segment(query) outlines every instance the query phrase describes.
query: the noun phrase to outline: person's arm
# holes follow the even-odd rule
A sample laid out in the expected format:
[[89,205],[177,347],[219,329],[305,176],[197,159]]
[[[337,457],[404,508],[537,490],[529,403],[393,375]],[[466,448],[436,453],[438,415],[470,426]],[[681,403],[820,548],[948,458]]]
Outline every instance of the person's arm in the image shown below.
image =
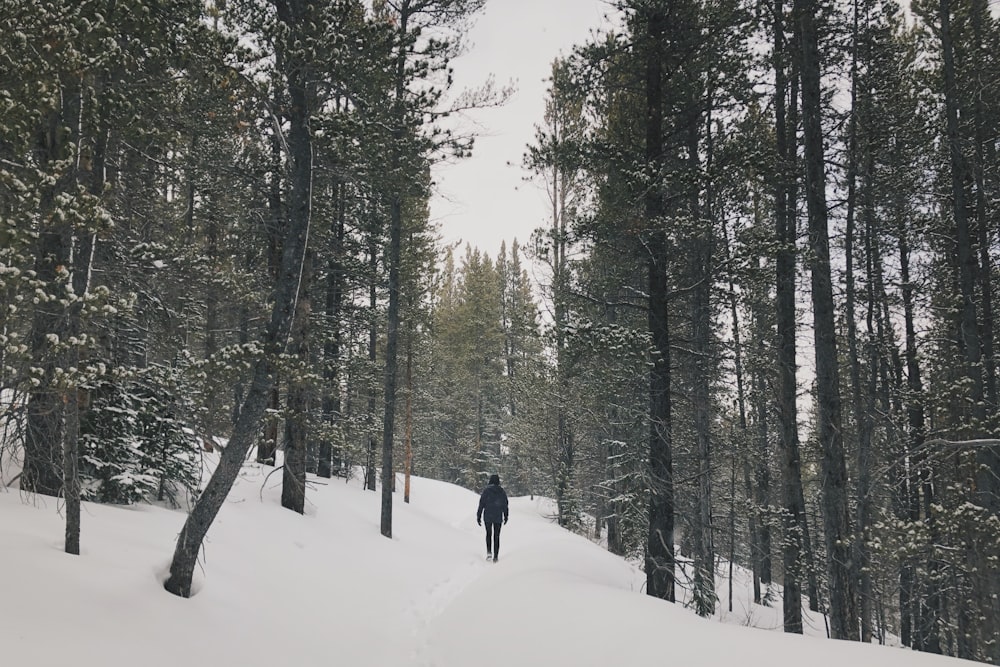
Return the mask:
[[480,498],[477,513],[477,524],[481,525],[482,514],[484,510],[484,506],[485,492]]
[[503,510],[504,524],[506,524],[509,516],[509,504],[507,496],[505,492],[501,491],[503,495]]

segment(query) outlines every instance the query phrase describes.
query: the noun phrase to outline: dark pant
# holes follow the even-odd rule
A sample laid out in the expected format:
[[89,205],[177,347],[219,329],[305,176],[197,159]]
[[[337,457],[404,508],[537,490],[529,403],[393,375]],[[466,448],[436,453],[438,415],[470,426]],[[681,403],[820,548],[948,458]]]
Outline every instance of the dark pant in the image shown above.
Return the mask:
[[493,554],[494,558],[498,556],[500,541],[500,535],[502,523],[498,522],[494,523],[486,521],[484,523],[486,531],[486,544],[487,552]]

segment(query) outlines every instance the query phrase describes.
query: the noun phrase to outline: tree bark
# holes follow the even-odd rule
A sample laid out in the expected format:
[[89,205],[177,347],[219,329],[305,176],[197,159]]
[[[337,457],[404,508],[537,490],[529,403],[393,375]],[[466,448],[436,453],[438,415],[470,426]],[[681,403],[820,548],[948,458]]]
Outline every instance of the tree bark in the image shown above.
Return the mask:
[[80,406],[78,389],[71,389],[64,394],[64,409],[66,429],[63,466],[65,507],[66,518],[65,525],[65,552],[72,555],[80,555],[81,511],[81,491],[79,475],[79,412]]
[[[872,598],[873,592],[867,545],[868,522],[872,512],[870,494],[870,462],[873,425],[862,384],[861,371],[861,356],[858,344],[858,329],[856,315],[857,293],[855,270],[856,224],[858,205],[858,160],[870,161],[870,157],[859,155],[859,128],[864,117],[861,105],[868,105],[867,97],[859,102],[858,96],[859,84],[858,64],[859,22],[857,1],[853,8],[853,25],[851,63],[851,109],[848,129],[847,204],[844,245],[845,253],[845,297],[847,337],[852,403],[857,442],[857,490],[856,511],[859,534],[854,546],[854,577],[860,582],[861,642],[870,643],[872,638]],[[874,304],[871,289],[872,276],[869,271],[867,284],[869,285],[868,320],[870,329]],[[866,199],[871,185],[866,182],[862,190]],[[864,178],[868,180],[871,174],[870,167],[864,170]],[[869,253],[865,256],[870,268],[872,259]],[[869,371],[874,378],[876,367],[870,366]],[[870,247],[869,238],[866,232],[866,246]]]
[[[79,449],[80,411],[84,406],[81,398],[85,392],[78,386],[71,386],[65,390],[64,397],[65,423],[63,469],[63,488],[66,518],[65,552],[78,556],[80,552],[81,510],[81,486],[79,476]],[[72,288],[76,300],[70,305],[67,315],[67,328],[70,339],[80,336],[83,331],[83,302],[89,290],[96,243],[96,233],[92,230],[82,229],[74,242]],[[81,165],[80,178],[86,181],[89,193],[94,197],[103,198],[106,182],[106,159],[110,129],[104,114],[99,113],[96,118],[97,124],[89,159]],[[70,351],[70,366],[80,368],[80,349],[74,346]],[[99,74],[94,83],[95,94],[99,96],[104,90],[104,76]]]
[[668,265],[666,236],[663,226],[664,204],[660,181],[664,161],[663,138],[663,53],[667,18],[662,7],[654,3],[645,11],[645,87],[646,109],[645,126],[646,136],[645,159],[652,182],[647,191],[644,204],[646,223],[649,230],[647,270],[648,274],[649,326],[653,344],[650,374],[649,474],[650,498],[646,561],[647,594],[673,602],[675,598],[674,503],[671,432],[670,361],[670,339],[668,321]]
[[[755,504],[748,513],[748,529],[751,573],[754,601],[759,604],[761,600],[761,549],[759,524],[760,508],[755,502],[750,462],[750,450],[751,442],[747,412],[747,399],[744,376],[744,366],[741,336],[741,325],[735,281],[731,272],[728,278],[729,292],[729,309],[732,322],[734,365],[737,395],[736,402],[739,418],[739,437],[737,442],[742,445],[742,455],[744,484],[747,501]],[[722,247],[726,264],[730,263],[731,257],[729,235],[723,220],[723,240]],[[735,504],[735,460],[733,464],[734,469],[731,487],[731,502]],[[735,530],[734,519],[731,514],[730,539],[735,542]],[[730,611],[732,611],[732,593],[730,580]],[[732,567],[733,549],[731,544],[730,565]],[[735,441],[731,446],[736,449]],[[731,505],[731,513],[735,511]]]
[[834,305],[830,261],[822,119],[820,67],[815,0],[795,0],[800,43],[806,191],[811,257],[811,274],[816,370],[816,398],[818,439],[821,453],[822,496],[830,606],[830,629],[832,637],[838,639],[857,639],[855,582],[851,570],[852,555],[846,465],[844,453]]
[[[990,221],[988,215],[987,171],[989,162],[986,153],[986,146],[991,141],[988,137],[987,111],[984,107],[984,94],[976,92],[973,103],[974,147],[973,176],[976,190],[975,207],[978,233],[980,300],[982,312],[980,334],[983,360],[984,392],[991,410],[996,410],[998,406],[998,394],[996,364],[994,353],[994,324],[993,303],[994,295],[992,262],[990,256]],[[986,40],[983,34],[984,23],[989,25],[991,21],[990,11],[986,0],[973,0],[970,10],[974,42],[973,46],[977,79],[977,85],[983,85],[979,82],[988,76],[982,69],[988,61]]]
[[[273,383],[273,359],[286,350],[298,299],[309,233],[311,214],[312,145],[306,90],[308,75],[304,67],[292,67],[287,72],[291,107],[291,124],[288,141],[292,172],[288,224],[284,230],[280,266],[273,294],[273,305],[264,340],[264,356],[255,364],[253,376],[240,416],[217,467],[181,529],[165,586],[165,590],[182,597],[191,597],[193,573],[204,537],[222,506],[238,474],[258,430]],[[292,35],[297,33],[303,13],[302,3],[291,0],[275,0],[279,19],[289,27]]]
[[412,399],[413,395],[413,375],[412,371],[413,361],[413,352],[412,345],[414,332],[412,326],[408,330],[406,356],[406,389],[405,412],[405,449],[404,472],[404,502],[409,503],[410,499],[411,478],[413,455],[412,443],[413,421]]
[[[307,384],[298,377],[296,373],[291,373],[288,384],[287,413],[285,424],[284,457],[282,472],[282,486],[281,505],[300,514],[304,514],[307,465],[308,418],[310,406]],[[300,372],[309,366],[308,328],[311,311],[310,284],[312,272],[312,252],[307,250],[303,266],[300,291],[290,337],[288,353],[298,359]]]
[[[692,237],[693,245],[690,249],[695,284],[691,298],[692,344],[696,351],[693,367],[692,388],[693,416],[698,466],[696,512],[693,531],[694,583],[695,607],[700,616],[712,616],[715,612],[716,597],[714,572],[715,564],[714,533],[712,510],[712,400],[711,382],[715,374],[710,362],[712,358],[712,314],[711,291],[713,286],[712,266],[715,240],[714,225],[709,211],[708,220],[704,220],[698,234]],[[695,110],[688,114],[688,166],[692,174],[699,174],[699,129],[697,105],[690,101]],[[702,220],[698,198],[700,188],[694,187],[688,201],[690,220]],[[707,152],[709,165],[712,158],[712,140],[709,132]],[[707,187],[707,200],[711,202],[711,182]]]
[[[801,477],[801,467],[797,429],[797,410],[795,292],[796,231],[794,197],[794,122],[786,126],[786,87],[785,60],[789,54],[784,35],[784,0],[775,0],[774,18],[775,110],[778,169],[775,215],[777,241],[779,245],[776,261],[776,321],[778,344],[778,415],[782,455],[783,555],[783,620],[785,632],[802,634],[802,577],[806,574],[802,555],[808,552],[808,531]],[[791,105],[796,104],[794,84]]]
[[[876,288],[882,284],[880,269],[883,259],[876,235],[873,195],[874,159],[869,149],[866,160],[868,165],[864,171],[862,204],[865,232],[867,288],[867,303],[866,323],[867,337],[865,354],[868,362],[868,380],[867,391],[857,390],[859,417],[857,492],[857,533],[855,549],[855,580],[859,583],[857,609],[860,616],[860,640],[868,644],[873,640],[874,602],[875,591],[872,572],[871,537],[871,525],[876,512],[872,494],[872,474],[875,463],[873,447],[874,417],[876,413],[876,396],[878,392],[878,371],[885,366],[879,354],[880,342],[875,323],[882,326]],[[884,406],[884,414],[888,414],[888,406]]]
[[[272,279],[277,284],[282,256],[281,237],[288,225],[281,200],[281,148],[280,137],[274,136],[271,141],[271,173],[268,191],[269,224],[267,229],[268,247],[268,268]],[[256,462],[267,465],[275,465],[278,439],[278,413],[280,409],[280,392],[276,378],[269,393],[267,409],[270,413],[264,424],[263,434],[258,443]]]
[[81,81],[72,77],[60,87],[60,104],[43,119],[35,149],[36,159],[42,169],[55,170],[60,160],[68,160],[70,164],[53,175],[53,183],[43,188],[39,203],[39,224],[34,266],[35,279],[43,285],[49,297],[35,306],[29,340],[33,367],[42,369],[43,373],[37,389],[30,394],[27,405],[24,459],[20,484],[22,490],[33,493],[56,496],[63,492],[64,395],[55,385],[55,372],[64,356],[57,347],[68,334],[66,312],[59,304],[59,292],[73,286],[65,283],[73,261],[73,228],[58,211],[60,194],[70,191],[77,181],[82,108]]
[[[325,304],[327,328],[323,354],[324,358],[324,377],[325,391],[322,404],[323,419],[327,429],[339,431],[341,420],[340,360],[342,337],[341,313],[343,308],[344,280],[343,264],[346,208],[346,184],[340,183],[335,187],[337,211],[333,231],[332,256],[327,265]],[[341,453],[339,439],[336,445],[332,440],[333,436],[328,434],[320,441],[318,475],[327,479],[341,472]]]
[[[967,170],[960,133],[960,105],[951,22],[951,0],[940,0],[938,5],[947,139],[950,160],[952,205],[958,266],[958,285],[961,304],[958,316],[958,347],[965,363],[965,374],[969,381],[971,407],[968,416],[974,430],[979,431],[985,428],[986,413],[982,343],[978,318],[976,295],[978,265],[968,215],[965,187]],[[993,577],[981,576],[992,568],[986,556],[986,548],[979,543],[989,538],[979,533],[966,541],[968,569],[979,582],[972,584],[976,609],[970,616],[983,620],[969,623],[968,646],[982,648],[985,655],[992,655],[998,648],[986,648],[987,642],[996,644],[997,592],[998,586]],[[993,516],[1000,512],[999,484],[1000,474],[1000,447],[984,447],[975,449],[975,500]],[[969,611],[962,607],[960,614]]]
[[396,393],[398,378],[399,299],[401,238],[402,218],[402,196],[397,194],[390,204],[389,250],[387,260],[389,267],[388,286],[389,296],[388,301],[386,351],[384,385],[384,407],[381,476],[382,482],[380,524],[380,531],[383,537],[392,538],[392,494],[394,490],[393,449],[394,429],[396,406]]
[[[369,240],[368,252],[369,256],[369,306],[370,318],[369,327],[368,354],[370,369],[373,374],[377,358],[377,331],[376,326],[378,257],[375,234],[372,230]],[[365,469],[365,490],[376,491],[376,469],[375,465],[376,435],[375,419],[376,409],[376,400],[375,381],[372,377],[368,384],[367,391],[368,395],[367,412],[368,440]]]
[[[985,416],[983,375],[981,370],[982,352],[976,306],[976,289],[977,265],[969,222],[965,188],[966,168],[961,142],[959,123],[959,105],[951,28],[951,0],[939,0],[939,12],[947,138],[950,159],[952,206],[955,228],[961,304],[959,316],[959,347],[964,356],[971,389],[972,417],[981,425]],[[991,451],[983,450],[983,458],[976,462],[988,466],[977,475],[977,490],[984,507],[994,507],[993,481],[1000,470]]]

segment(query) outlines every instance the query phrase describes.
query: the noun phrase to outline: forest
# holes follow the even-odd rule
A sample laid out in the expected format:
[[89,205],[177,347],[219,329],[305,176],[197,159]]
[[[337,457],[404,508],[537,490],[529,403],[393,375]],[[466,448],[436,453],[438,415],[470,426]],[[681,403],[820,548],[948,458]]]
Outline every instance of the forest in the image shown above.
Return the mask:
[[[559,523],[644,566],[647,594],[672,602],[684,586],[701,616],[713,614],[720,567],[752,569],[756,602],[782,606],[785,632],[802,633],[803,606],[824,613],[832,639],[899,643],[917,650],[1000,664],[1000,420],[994,310],[1000,278],[1000,19],[987,0],[613,0],[605,27],[552,64],[549,91],[523,166],[549,201],[533,235],[492,250],[444,243],[429,211],[436,164],[469,156],[476,138],[453,120],[464,111],[502,106],[510,93],[487,78],[478,89],[452,91],[452,64],[487,0],[0,0],[0,474],[24,498],[56,496],[66,520],[65,550],[79,554],[81,502],[166,504],[189,512],[176,545],[165,590],[187,598],[204,538],[246,459],[279,467],[282,506],[302,514],[314,480],[355,475],[381,497],[381,533],[391,538],[393,502],[409,502],[411,473],[479,489],[498,472],[509,494],[553,497]],[[219,467],[202,480],[201,451],[221,449]]]

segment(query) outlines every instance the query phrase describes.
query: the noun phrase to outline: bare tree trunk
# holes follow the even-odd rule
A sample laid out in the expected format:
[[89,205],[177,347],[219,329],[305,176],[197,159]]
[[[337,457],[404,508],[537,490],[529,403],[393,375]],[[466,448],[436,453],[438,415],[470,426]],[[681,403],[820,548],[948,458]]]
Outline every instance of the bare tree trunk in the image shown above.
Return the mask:
[[[272,280],[277,282],[282,258],[281,236],[288,224],[286,220],[281,199],[281,143],[279,137],[273,136],[271,142],[271,173],[268,192],[269,225],[267,230],[268,246],[268,265]],[[280,392],[276,378],[269,394],[267,409],[270,414],[264,423],[263,434],[258,443],[256,461],[262,464],[275,466],[278,440],[278,420],[277,415],[280,408]]]
[[815,0],[795,0],[800,44],[807,210],[809,221],[816,380],[817,427],[821,458],[823,516],[829,586],[831,637],[839,639],[858,639],[855,609],[856,596],[854,579],[850,570],[852,537],[849,513],[846,464],[843,446],[841,406],[825,189],[826,185],[823,141],[820,70]]
[[621,524],[622,503],[617,498],[620,484],[617,480],[615,468],[612,463],[615,452],[614,448],[619,446],[615,443],[621,442],[619,435],[619,421],[618,408],[611,406],[611,442],[605,442],[603,450],[608,472],[607,477],[613,480],[609,492],[612,497],[609,501],[606,516],[606,538],[609,552],[620,556],[625,555],[625,548]]
[[[794,141],[795,131],[794,122],[786,126],[785,92],[786,88],[785,61],[790,51],[785,43],[784,30],[784,0],[775,0],[774,19],[775,99],[776,135],[779,166],[776,187],[776,239],[779,245],[776,261],[776,314],[778,345],[778,415],[782,453],[783,557],[783,619],[785,632],[802,634],[802,577],[806,574],[802,555],[808,553],[808,530],[802,486],[797,425],[797,410],[795,292],[796,229],[794,210]],[[792,107],[796,105],[795,84],[791,98]]]
[[[975,94],[973,109],[975,160],[973,164],[973,175],[976,193],[975,207],[978,231],[979,268],[978,273],[981,293],[980,300],[982,311],[980,334],[983,360],[984,392],[992,410],[996,410],[998,406],[998,395],[996,362],[994,354],[993,271],[990,255],[990,221],[988,215],[986,172],[989,164],[985,148],[990,141],[987,136],[987,111],[984,107],[984,94]],[[970,10],[974,38],[974,56],[977,68],[982,68],[988,60],[982,24],[991,20],[987,0],[973,0]],[[980,69],[976,73],[980,78],[986,75]],[[1000,654],[996,654],[994,658],[1000,662]]]
[[[390,205],[390,232],[388,260],[389,266],[388,288],[389,292],[384,389],[384,408],[381,475],[382,481],[380,533],[385,537],[392,538],[392,494],[394,490],[393,453],[396,394],[398,378],[399,296],[402,212],[401,197],[397,195]],[[405,35],[405,20],[402,26]]]
[[53,175],[55,181],[43,189],[39,203],[39,224],[34,266],[35,278],[52,297],[35,308],[29,338],[32,366],[43,370],[38,389],[30,394],[27,405],[23,468],[20,483],[22,491],[54,496],[63,493],[64,395],[56,386],[56,372],[64,355],[58,351],[57,345],[68,333],[64,310],[59,304],[58,293],[63,289],[64,273],[73,264],[73,226],[56,213],[57,199],[63,193],[70,192],[78,178],[79,152],[78,147],[81,137],[82,96],[80,79],[69,76],[70,80],[61,86],[59,108],[53,110],[43,119],[35,149],[36,160],[42,169],[55,170],[60,160],[68,160],[69,166],[61,166],[62,171]]
[[[872,417],[863,391],[861,375],[861,356],[858,346],[858,329],[856,315],[857,294],[855,273],[856,213],[858,209],[858,164],[860,159],[870,164],[870,147],[866,147],[866,156],[859,156],[859,118],[865,118],[859,105],[857,52],[859,39],[858,28],[859,20],[856,0],[853,9],[853,28],[851,74],[851,108],[849,124],[847,178],[848,196],[844,245],[846,270],[845,275],[846,293],[845,297],[848,355],[851,385],[851,394],[857,441],[857,490],[856,511],[859,535],[854,545],[853,575],[860,583],[861,613],[861,641],[870,643],[872,638],[872,581],[869,565],[870,556],[867,546],[868,522],[872,512],[870,494],[870,462],[873,428]],[[872,277],[869,271],[867,283],[869,287],[868,315],[869,331],[869,348],[873,345],[871,338],[872,310],[874,303],[871,288]],[[871,167],[864,169],[865,183],[863,189],[866,201],[869,195]],[[871,377],[875,378],[875,366],[869,366]],[[870,268],[872,257],[866,253],[866,260]],[[870,247],[869,238],[866,232],[866,246]],[[859,104],[868,105],[867,97]]]
[[[911,250],[907,227],[908,216],[900,195],[896,201],[895,212],[905,333],[906,395],[906,410],[908,430],[907,445],[912,467],[917,475],[907,499],[907,515],[911,521],[919,521],[921,514],[921,497],[926,505],[925,520],[928,524],[931,538],[936,544],[935,520],[929,509],[934,501],[934,486],[930,466],[925,464],[924,443],[926,432],[923,382],[919,363],[915,322],[914,285],[911,279],[910,268]],[[932,583],[923,604],[916,600],[912,568],[904,567],[901,571],[901,592],[906,591],[899,604],[914,599],[909,614],[912,624],[913,648],[933,653],[941,653],[938,627],[941,614],[939,588]],[[926,566],[928,580],[937,581],[938,563],[932,556]]]
[[[648,188],[644,203],[646,223],[650,230],[648,270],[649,293],[649,324],[653,345],[650,374],[649,476],[650,494],[649,519],[646,555],[647,594],[673,602],[675,598],[674,501],[671,431],[670,362],[670,341],[668,321],[668,266],[666,236],[663,227],[664,203],[660,183],[656,181]],[[663,53],[667,18],[663,8],[655,3],[645,11],[646,70],[645,75],[646,115],[645,121],[646,139],[645,158],[650,174],[658,179],[664,162],[663,119]]]
[[413,375],[412,371],[413,359],[413,352],[412,345],[414,332],[411,325],[407,338],[406,361],[406,389],[405,412],[405,450],[404,473],[404,502],[409,503],[410,499],[411,477],[413,456],[412,443],[413,421],[412,401],[413,389]]
[[[951,0],[939,0],[940,37],[942,52],[942,66],[945,82],[944,91],[948,142],[951,171],[952,212],[954,217],[961,303],[959,347],[965,358],[967,375],[971,386],[972,417],[981,423],[985,415],[983,404],[984,384],[981,370],[982,352],[976,306],[976,288],[977,266],[968,216],[965,187],[966,172],[959,127],[959,106],[951,31]],[[994,507],[994,480],[1000,470],[996,464],[995,451],[984,447],[977,456],[979,465],[986,465],[977,478],[977,488],[984,507]]]
[[[744,367],[741,337],[741,327],[735,281],[731,272],[728,278],[729,288],[729,307],[732,324],[734,363],[737,393],[736,403],[739,415],[739,436],[731,446],[735,452],[737,443],[741,444],[744,482],[747,500],[754,501],[753,484],[750,469],[750,441],[747,414],[747,400],[744,379]],[[759,524],[760,508],[755,505],[748,514],[749,530],[751,575],[755,603],[761,603],[761,549]],[[731,259],[728,232],[723,217],[723,249],[727,266]],[[731,541],[730,560],[730,568],[734,557],[732,544],[735,540],[734,506],[731,505],[730,537]],[[731,487],[731,503],[735,504],[735,460]],[[732,572],[730,572],[730,609],[732,612]]]
[[[238,421],[216,469],[181,529],[165,586],[166,590],[181,597],[190,597],[194,570],[203,540],[237,477],[263,417],[268,394],[274,381],[272,360],[286,350],[297,304],[310,227],[311,205],[312,150],[307,88],[309,76],[306,66],[292,62],[287,72],[291,122],[288,140],[291,165],[291,181],[288,224],[284,229],[280,268],[273,295],[273,308],[264,339],[264,356],[255,365],[252,381]],[[301,29],[303,9],[300,5],[290,6],[292,0],[275,0],[279,19],[288,26],[293,36]]]
[[[281,505],[300,514],[304,513],[307,464],[307,444],[309,405],[308,387],[294,372],[288,380],[287,415],[285,422],[284,459],[282,470],[282,486]],[[308,367],[309,358],[308,329],[311,311],[310,284],[312,272],[312,250],[307,250],[303,265],[300,290],[287,353],[298,358],[301,372]]]
[[[210,359],[217,354],[219,349],[218,340],[218,332],[220,328],[220,309],[218,287],[214,282],[208,281],[205,303],[205,358]],[[207,411],[203,425],[204,433],[210,442],[214,442],[215,430],[217,426],[217,408],[219,401],[214,388],[207,397],[206,404]],[[212,215],[206,222],[206,254],[212,262],[218,261],[219,255],[219,238],[218,222]]]
[[[965,360],[965,374],[969,381],[971,410],[968,416],[977,432],[985,427],[986,414],[982,343],[978,318],[976,292],[978,267],[968,216],[965,186],[967,172],[960,133],[960,106],[951,23],[951,0],[940,0],[938,5],[947,136],[951,171],[951,188],[958,267],[958,282],[961,305],[959,315],[958,347]],[[998,648],[987,648],[988,643],[995,645],[998,599],[996,577],[977,577],[980,581],[972,585],[976,608],[970,617],[982,621],[969,620],[969,650],[982,649],[984,657],[993,654]],[[1000,511],[999,485],[1000,473],[1000,451],[995,447],[981,447],[976,450],[975,494],[977,503],[995,516]],[[982,534],[970,536],[966,543],[969,570],[973,573],[987,573],[992,569],[987,557],[987,549],[981,542],[990,538]],[[971,653],[959,657],[973,657]],[[963,607],[959,613],[969,611]]]
[[[335,429],[338,433],[341,420],[340,360],[342,335],[341,311],[343,306],[344,276],[343,265],[346,197],[345,184],[339,183],[336,188],[337,213],[333,231],[332,255],[327,267],[325,312],[327,321],[326,341],[324,347],[324,375],[325,391],[322,405],[323,419],[327,429]],[[320,441],[318,476],[328,478],[341,472],[341,454],[339,442],[335,445],[331,440],[334,436],[327,435]]]
[[[715,239],[714,226],[710,209],[708,219],[704,222],[700,234],[692,239],[694,243],[690,250],[695,282],[691,300],[692,344],[696,352],[693,365],[692,392],[698,470],[696,515],[693,523],[694,591],[697,613],[706,617],[714,614],[716,599],[714,570],[715,564],[714,531],[712,512],[712,416],[711,383],[716,374],[711,366],[712,324],[712,267]],[[688,163],[691,173],[699,173],[698,117],[695,111],[688,120]],[[702,218],[698,201],[699,189],[693,187],[693,194],[688,196],[691,220],[698,220]],[[707,147],[709,170],[712,158],[712,138],[709,130]],[[708,202],[711,207],[712,188],[710,182],[706,188]],[[708,124],[712,120],[709,111]]]
[[75,388],[66,392],[64,396],[64,409],[66,432],[64,451],[63,470],[66,518],[65,525],[65,552],[74,555],[80,555],[81,509],[81,493],[78,464],[79,460],[79,392]]
[[[81,508],[81,486],[79,476],[79,452],[80,410],[85,407],[86,402],[80,399],[87,394],[78,385],[66,389],[63,397],[65,416],[63,471],[63,488],[66,518],[65,552],[79,556],[80,550]],[[73,260],[72,290],[76,300],[70,305],[67,315],[67,328],[70,339],[79,337],[83,330],[83,302],[89,291],[96,241],[96,232],[81,229],[74,245]],[[97,123],[96,133],[88,160],[80,162],[80,179],[90,181],[87,185],[90,194],[95,197],[103,198],[106,182],[106,160],[110,128],[104,114],[99,113],[96,119]],[[94,83],[94,90],[97,97],[104,91],[104,76],[99,74]],[[74,347],[70,353],[71,366],[80,368],[79,348]]]
[[[369,309],[370,313],[368,351],[370,370],[374,370],[377,358],[377,337],[376,320],[377,292],[376,288],[378,261],[374,232],[371,232],[368,251],[369,255]],[[368,446],[366,455],[365,474],[365,490],[376,491],[376,475],[375,458],[376,446],[375,425],[376,399],[374,378],[368,384],[367,424],[368,428]]]
[[865,225],[866,269],[867,278],[866,355],[868,362],[868,385],[864,403],[860,403],[862,391],[858,389],[859,428],[857,489],[858,493],[856,513],[857,521],[855,576],[859,584],[858,612],[861,618],[860,638],[862,642],[871,643],[873,636],[874,606],[874,584],[872,576],[872,559],[870,546],[872,521],[875,514],[875,505],[872,495],[872,474],[875,463],[873,449],[874,416],[876,412],[876,398],[878,382],[878,369],[884,365],[879,359],[879,339],[875,325],[879,310],[875,287],[882,285],[880,270],[883,258],[877,242],[872,198],[873,192],[874,160],[869,149],[864,177],[864,195],[862,199]]

